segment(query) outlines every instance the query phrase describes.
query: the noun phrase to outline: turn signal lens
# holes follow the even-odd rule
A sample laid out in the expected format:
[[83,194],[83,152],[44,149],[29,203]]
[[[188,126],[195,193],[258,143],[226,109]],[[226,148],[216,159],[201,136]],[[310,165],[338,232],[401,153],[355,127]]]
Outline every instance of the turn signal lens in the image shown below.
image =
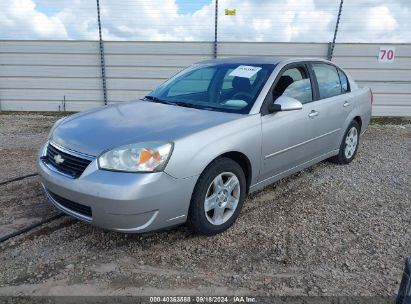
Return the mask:
[[139,157],[139,164],[143,164],[149,161],[152,157],[151,151],[147,150],[148,149],[145,149],[141,150]]

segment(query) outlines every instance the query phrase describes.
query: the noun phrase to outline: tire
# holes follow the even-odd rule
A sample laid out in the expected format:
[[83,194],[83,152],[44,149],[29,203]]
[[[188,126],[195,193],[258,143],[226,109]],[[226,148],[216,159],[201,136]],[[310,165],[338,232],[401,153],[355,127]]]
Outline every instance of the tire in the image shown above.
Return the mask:
[[338,164],[349,164],[355,157],[358,150],[359,141],[360,137],[360,131],[361,129],[358,123],[354,119],[350,124],[345,132],[340,146],[338,155],[331,158],[331,161]]
[[[187,225],[194,232],[198,234],[211,236],[223,232],[233,225],[241,210],[246,196],[246,180],[245,175],[240,165],[236,162],[228,158],[222,157],[212,162],[203,172],[200,176],[197,182],[192,195],[188,216]],[[206,205],[208,210],[206,212]]]

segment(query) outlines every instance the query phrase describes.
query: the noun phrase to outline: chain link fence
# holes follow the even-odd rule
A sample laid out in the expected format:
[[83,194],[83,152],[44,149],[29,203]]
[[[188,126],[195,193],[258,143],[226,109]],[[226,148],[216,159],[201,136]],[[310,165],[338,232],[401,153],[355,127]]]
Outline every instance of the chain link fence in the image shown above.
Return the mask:
[[[23,0],[1,0],[0,6],[0,104],[3,110],[80,110],[99,105],[128,100],[140,97],[180,69],[199,60],[208,58],[247,55],[293,56],[318,57],[331,59],[346,69],[361,84],[372,88],[376,97],[373,115],[411,115],[411,46],[406,42],[411,42],[411,2],[402,0],[360,0],[356,1],[328,0],[291,0],[279,1],[263,0],[259,1],[243,0],[125,0],[118,2],[103,0],[75,1]],[[395,62],[385,64],[378,61],[380,46],[396,47]]]
[[150,41],[214,41],[216,35],[219,41],[264,42],[332,42],[337,20],[340,11],[341,16],[337,39],[341,43],[381,43],[411,43],[411,18],[411,2],[406,0],[298,0],[182,0],[126,0],[118,1],[100,0],[76,1],[68,0],[53,1],[47,0],[1,0],[0,5],[0,39],[20,40],[24,39],[37,40],[99,40],[97,2],[99,1],[103,40]]

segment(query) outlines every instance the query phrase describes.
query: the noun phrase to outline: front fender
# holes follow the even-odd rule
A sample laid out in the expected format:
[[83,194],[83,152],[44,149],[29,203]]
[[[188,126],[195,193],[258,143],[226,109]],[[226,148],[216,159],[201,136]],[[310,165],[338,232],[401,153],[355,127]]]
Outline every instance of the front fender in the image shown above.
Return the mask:
[[260,169],[261,155],[261,117],[260,114],[248,115],[242,118],[201,131],[176,141],[172,155],[164,171],[177,178],[185,178],[200,175],[207,166],[217,157],[225,153],[233,151],[243,153],[250,161],[252,172],[251,185],[256,181]]

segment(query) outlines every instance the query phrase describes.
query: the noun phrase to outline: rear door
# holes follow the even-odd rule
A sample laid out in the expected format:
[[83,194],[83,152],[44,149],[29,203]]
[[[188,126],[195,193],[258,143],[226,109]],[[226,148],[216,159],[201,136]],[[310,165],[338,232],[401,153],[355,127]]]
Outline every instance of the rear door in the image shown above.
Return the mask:
[[338,149],[339,145],[341,127],[342,127],[353,106],[350,102],[348,92],[349,92],[348,83],[345,74],[333,65],[323,62],[312,62],[310,65],[312,77],[316,86],[317,101],[313,102],[312,107],[311,119],[315,122],[313,130],[315,141],[316,156],[320,156],[334,150]]

